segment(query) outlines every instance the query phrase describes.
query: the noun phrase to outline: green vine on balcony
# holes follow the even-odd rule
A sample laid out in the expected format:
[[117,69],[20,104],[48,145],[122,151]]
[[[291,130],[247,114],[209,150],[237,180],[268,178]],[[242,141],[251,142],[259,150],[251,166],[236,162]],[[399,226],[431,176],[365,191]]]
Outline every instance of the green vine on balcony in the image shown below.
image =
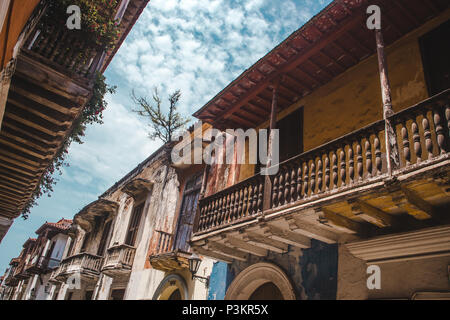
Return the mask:
[[55,26],[66,26],[66,22],[68,18],[67,9],[70,6],[75,5],[79,7],[81,12],[81,30],[71,30],[71,32],[77,33],[80,39],[82,39],[91,46],[97,46],[105,50],[113,49],[120,34],[119,23],[114,18],[118,3],[118,0],[53,0],[49,2],[48,6],[40,20],[40,29],[45,31],[52,32],[48,27]]

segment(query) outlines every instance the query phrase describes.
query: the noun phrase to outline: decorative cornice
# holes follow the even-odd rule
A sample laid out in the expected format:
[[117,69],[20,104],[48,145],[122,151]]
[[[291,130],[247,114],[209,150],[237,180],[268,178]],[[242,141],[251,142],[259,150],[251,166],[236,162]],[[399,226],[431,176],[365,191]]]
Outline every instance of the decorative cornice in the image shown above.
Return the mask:
[[390,262],[401,260],[411,260],[437,256],[450,255],[450,225],[435,227],[411,232],[379,237],[371,240],[353,242],[346,245],[351,254],[367,262],[373,263]]

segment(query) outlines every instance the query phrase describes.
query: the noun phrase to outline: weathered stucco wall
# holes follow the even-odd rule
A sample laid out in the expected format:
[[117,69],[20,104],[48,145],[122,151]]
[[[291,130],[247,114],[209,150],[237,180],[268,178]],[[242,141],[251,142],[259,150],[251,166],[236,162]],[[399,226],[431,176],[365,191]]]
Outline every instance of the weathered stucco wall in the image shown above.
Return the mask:
[[[414,260],[407,260],[395,262],[375,263],[366,264],[366,262],[351,255],[344,245],[339,245],[338,287],[337,299],[411,299],[416,292],[449,292],[450,286],[448,267],[450,264],[450,257],[445,257],[425,258]],[[378,266],[380,270],[381,289],[375,289],[369,290],[367,287],[367,280],[370,275],[367,272],[367,266],[372,264]]]
[[368,291],[366,283],[367,279],[366,269],[367,267],[364,261],[353,256],[343,244],[339,244],[338,254],[338,271],[337,294],[337,300],[362,300],[368,298]]

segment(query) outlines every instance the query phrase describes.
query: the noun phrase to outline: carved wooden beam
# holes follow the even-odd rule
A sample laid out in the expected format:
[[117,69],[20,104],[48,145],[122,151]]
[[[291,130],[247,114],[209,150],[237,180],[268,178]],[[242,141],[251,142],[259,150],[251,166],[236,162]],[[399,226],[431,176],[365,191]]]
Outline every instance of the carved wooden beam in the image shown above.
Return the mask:
[[234,260],[229,257],[219,253],[209,250],[206,249],[202,247],[192,247],[192,250],[200,255],[201,255],[213,258],[230,264]]
[[359,234],[363,231],[359,223],[338,214],[326,208],[322,208],[319,214],[319,222],[323,223],[328,224],[341,231],[346,233],[355,234]]
[[239,250],[234,249],[236,248],[231,248],[223,244],[218,243],[216,242],[208,241],[206,246],[208,247],[206,249],[217,252],[227,257],[241,261],[246,261],[247,259],[247,253],[245,253]]
[[417,192],[414,191],[409,189],[405,186],[402,186],[401,189],[406,198],[408,202],[431,217],[436,217],[437,213],[436,208],[428,202],[423,199],[419,196]]
[[293,232],[289,230],[285,230],[270,224],[265,224],[263,227],[265,235],[270,239],[278,241],[287,244],[304,249],[311,247],[311,240],[307,237],[298,233]]
[[337,242],[339,236],[337,234],[306,221],[301,220],[294,217],[289,217],[285,219],[288,222],[290,230],[296,233],[298,233],[310,238],[318,240],[329,244],[333,244]]
[[272,251],[282,254],[283,253],[287,253],[288,251],[288,245],[282,242],[275,240],[270,239],[262,235],[252,232],[246,232],[243,236],[244,241],[245,241],[253,245]]
[[267,256],[268,251],[265,249],[250,244],[244,241],[234,237],[227,235],[224,239],[225,244],[229,245],[227,246],[232,246],[236,248],[239,248],[239,250],[249,253],[253,255],[263,257]]
[[382,210],[365,202],[360,200],[357,200],[354,202],[349,201],[350,206],[351,205],[353,213],[364,219],[364,220],[381,228],[391,226],[394,224],[394,218]]

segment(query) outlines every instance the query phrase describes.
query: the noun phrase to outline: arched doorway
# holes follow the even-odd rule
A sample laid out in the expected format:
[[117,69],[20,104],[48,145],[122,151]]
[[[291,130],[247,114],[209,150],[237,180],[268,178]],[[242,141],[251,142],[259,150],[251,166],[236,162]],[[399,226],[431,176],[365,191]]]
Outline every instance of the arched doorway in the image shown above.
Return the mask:
[[288,277],[279,267],[273,264],[264,262],[255,264],[247,268],[238,275],[231,284],[227,291],[225,298],[227,300],[295,300],[296,298],[294,290]]
[[182,300],[181,295],[181,293],[179,289],[177,289],[169,296],[168,300]]
[[183,277],[177,274],[171,274],[164,278],[159,285],[154,294],[152,300],[184,300],[188,299],[188,291],[186,282]]
[[277,286],[271,282],[267,282],[255,290],[249,298],[248,300],[283,300],[283,296],[281,292]]

